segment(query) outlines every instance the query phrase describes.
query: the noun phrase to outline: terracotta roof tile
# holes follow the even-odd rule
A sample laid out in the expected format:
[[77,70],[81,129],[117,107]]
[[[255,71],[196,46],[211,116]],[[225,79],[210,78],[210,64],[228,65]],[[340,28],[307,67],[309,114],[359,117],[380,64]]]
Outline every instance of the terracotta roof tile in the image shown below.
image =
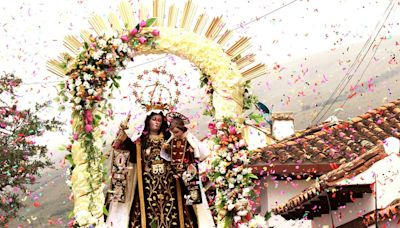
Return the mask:
[[400,99],[399,99],[369,111],[348,121],[344,121],[337,124],[324,123],[317,126],[311,127],[292,137],[274,144],[259,149],[259,152],[263,154],[261,157],[264,161],[269,162],[274,161],[284,163],[296,161],[300,160],[314,162],[337,163],[341,164],[349,161],[364,153],[390,136],[400,138]]
[[376,162],[382,159],[387,156],[384,149],[383,144],[379,144],[381,145],[376,146],[362,155],[351,161],[342,165],[336,169],[325,174],[320,177],[319,180],[299,194],[295,196],[290,199],[285,203],[272,210],[276,214],[283,214],[289,211],[301,206],[309,200],[320,194],[326,188],[338,186],[337,182],[343,179],[349,179],[365,171],[369,168]]
[[[395,199],[391,204],[384,208],[377,211],[378,218],[378,222],[385,221],[383,220],[391,219],[395,216],[396,216],[400,215],[400,199]],[[376,212],[375,210],[365,215],[363,219],[363,223],[367,226],[369,226],[375,223],[376,221]]]

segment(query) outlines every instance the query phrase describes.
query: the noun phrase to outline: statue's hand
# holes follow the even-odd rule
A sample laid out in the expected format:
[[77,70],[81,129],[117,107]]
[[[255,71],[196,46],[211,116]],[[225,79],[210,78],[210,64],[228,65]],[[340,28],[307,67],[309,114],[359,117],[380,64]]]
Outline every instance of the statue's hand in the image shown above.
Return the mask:
[[170,146],[168,143],[163,143],[161,147],[161,148],[165,150],[169,150]]

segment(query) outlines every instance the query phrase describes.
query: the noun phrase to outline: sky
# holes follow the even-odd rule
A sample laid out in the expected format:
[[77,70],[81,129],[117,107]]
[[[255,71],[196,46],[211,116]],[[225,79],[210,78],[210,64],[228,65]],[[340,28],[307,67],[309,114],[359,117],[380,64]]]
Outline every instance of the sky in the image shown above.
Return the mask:
[[[277,0],[273,1],[255,0],[204,0],[196,1],[198,8],[197,13],[206,12],[210,17],[222,15],[228,28],[234,29],[238,36],[248,36],[252,38],[252,47],[250,51],[257,54],[257,60],[266,64],[270,69],[277,64],[283,64],[316,53],[350,46],[355,43],[362,43],[366,41],[383,14],[390,1],[386,0],[373,1],[359,0],[305,0],[301,1]],[[92,13],[96,13],[104,17],[111,11],[115,12],[119,1],[109,0],[33,0],[27,1],[17,0],[12,2],[0,0],[0,70],[6,72],[13,72],[24,80],[20,93],[21,104],[28,106],[35,102],[43,102],[56,97],[56,84],[62,79],[46,71],[46,61],[65,51],[62,42],[65,35],[79,35],[80,30],[89,28],[88,20]],[[136,75],[159,64],[164,64],[181,69],[180,74],[195,75],[199,73],[186,61],[181,61],[177,58],[166,58],[152,64],[142,64],[147,61],[159,57],[153,56],[137,58],[123,74]],[[379,37],[391,38],[400,34],[400,15],[398,3],[381,32]],[[188,77],[184,83],[189,88],[199,91],[200,96],[191,100],[197,104],[204,102],[204,92],[198,90],[198,82]],[[50,111],[46,112],[49,117],[57,116],[68,120],[69,112],[60,113],[57,108],[57,103],[50,101],[51,106]],[[183,0],[167,1],[167,6],[174,3],[183,8]],[[137,10],[140,2],[151,3],[152,1],[136,1],[130,1]],[[194,110],[189,115],[199,116],[202,110]],[[122,93],[115,96],[126,96],[126,89],[122,88]],[[273,11],[287,4],[289,5],[274,12]],[[264,80],[268,81],[267,74]],[[267,17],[261,17],[269,13]]]

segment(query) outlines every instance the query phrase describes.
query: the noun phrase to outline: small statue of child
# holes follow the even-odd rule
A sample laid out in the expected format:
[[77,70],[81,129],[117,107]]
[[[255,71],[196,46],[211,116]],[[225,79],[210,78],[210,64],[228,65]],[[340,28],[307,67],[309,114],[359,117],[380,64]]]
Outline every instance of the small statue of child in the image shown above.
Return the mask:
[[184,125],[189,123],[189,120],[183,115],[176,112],[167,114],[167,119],[170,121],[169,130],[172,136],[163,146],[163,151],[161,151],[161,157],[171,162],[171,164],[175,172],[175,176],[177,179],[182,178],[183,182],[186,187],[186,190],[183,197],[186,199],[186,204],[190,205],[203,203],[200,190],[200,184],[198,166],[199,159],[198,156],[198,150],[196,154],[196,148],[198,148],[197,141],[192,139],[195,136],[188,137],[187,127]]

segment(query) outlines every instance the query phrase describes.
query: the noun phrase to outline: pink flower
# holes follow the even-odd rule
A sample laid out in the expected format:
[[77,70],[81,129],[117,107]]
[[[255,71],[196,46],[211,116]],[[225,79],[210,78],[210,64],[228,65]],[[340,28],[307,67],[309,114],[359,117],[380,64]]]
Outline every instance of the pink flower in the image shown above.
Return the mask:
[[140,27],[145,27],[146,25],[146,21],[141,21],[139,24]]
[[76,220],[70,220],[67,225],[68,225],[68,228],[72,228],[74,224],[74,221]]
[[77,133],[73,133],[73,140],[76,140],[74,141],[78,140],[78,134]]
[[216,126],[215,123],[209,123],[208,125],[208,129],[211,129],[209,130],[214,129],[215,129]]
[[236,128],[234,126],[230,126],[229,129],[229,134],[231,135],[235,135],[236,133]]
[[147,41],[145,37],[141,36],[139,39],[139,41],[142,45],[143,44]]
[[133,36],[139,31],[135,28],[133,28],[130,33],[131,36]]
[[216,135],[217,133],[217,129],[213,129],[211,131],[210,129],[210,133],[213,135]]
[[129,37],[127,35],[123,35],[123,37],[122,35],[120,39],[124,42],[125,42],[129,41]]
[[159,30],[154,29],[152,32],[153,35],[155,36],[159,36],[160,32]]
[[91,124],[87,124],[86,123],[85,128],[86,133],[89,133],[93,131],[93,126]]
[[85,113],[85,123],[87,124],[91,124],[93,121],[92,111],[90,110],[86,110]]

